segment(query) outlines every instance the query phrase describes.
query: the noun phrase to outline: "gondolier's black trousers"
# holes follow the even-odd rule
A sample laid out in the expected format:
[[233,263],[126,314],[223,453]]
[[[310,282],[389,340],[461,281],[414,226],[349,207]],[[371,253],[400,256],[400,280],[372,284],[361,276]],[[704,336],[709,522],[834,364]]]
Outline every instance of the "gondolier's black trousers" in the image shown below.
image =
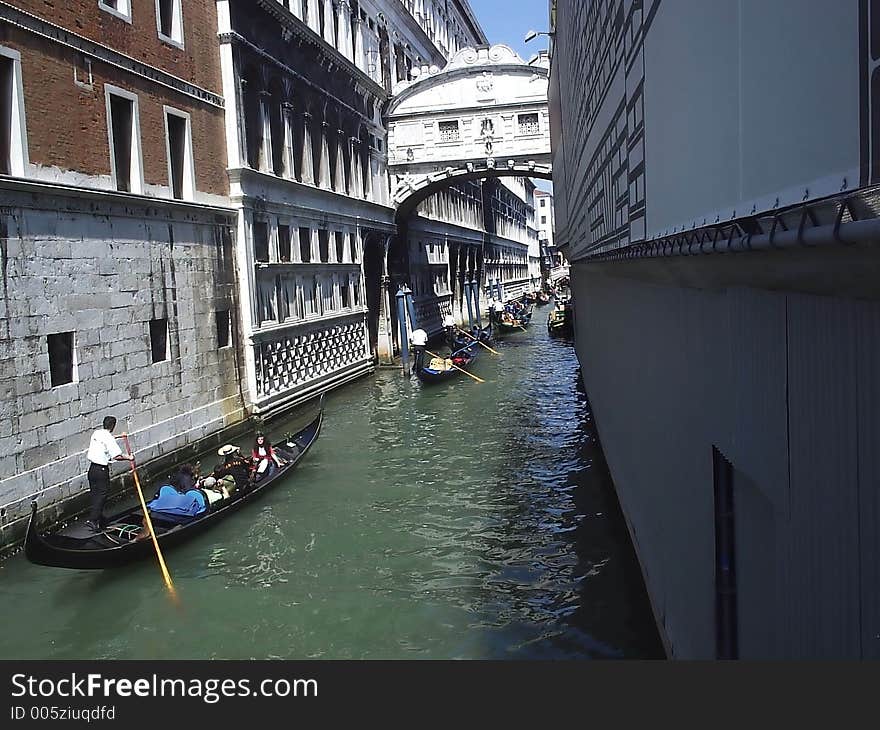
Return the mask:
[[89,519],[97,525],[101,525],[104,521],[103,514],[103,508],[106,500],[109,487],[109,467],[91,463],[88,473],[88,480],[90,489],[91,507]]

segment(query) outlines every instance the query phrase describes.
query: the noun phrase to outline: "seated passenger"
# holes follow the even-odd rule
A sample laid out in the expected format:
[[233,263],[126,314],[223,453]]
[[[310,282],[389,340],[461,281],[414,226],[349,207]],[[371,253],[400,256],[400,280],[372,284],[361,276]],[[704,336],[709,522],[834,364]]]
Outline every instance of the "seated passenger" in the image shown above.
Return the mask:
[[192,464],[184,464],[179,467],[177,471],[170,479],[170,483],[180,492],[184,493],[193,488],[197,479],[197,470]]
[[224,481],[224,477],[232,477],[235,488],[241,489],[247,486],[250,482],[252,472],[250,463],[244,456],[238,446],[228,444],[218,449],[218,455],[224,456],[224,462],[215,467],[212,476],[219,481]]
[[271,444],[262,432],[257,433],[252,453],[252,457],[254,462],[254,476],[256,481],[273,474],[284,462],[275,453]]
[[218,482],[212,475],[198,481],[198,488],[204,492],[211,507],[216,503],[228,498],[229,494],[228,490],[224,488],[223,482]]

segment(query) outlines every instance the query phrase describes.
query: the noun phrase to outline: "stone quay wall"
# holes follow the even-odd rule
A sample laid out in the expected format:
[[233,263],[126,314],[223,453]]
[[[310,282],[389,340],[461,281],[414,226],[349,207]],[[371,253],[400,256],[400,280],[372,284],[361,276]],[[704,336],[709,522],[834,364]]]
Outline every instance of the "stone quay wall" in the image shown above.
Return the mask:
[[[181,449],[212,445],[247,424],[238,334],[240,330],[233,245],[235,214],[228,209],[6,179],[0,181],[0,552],[16,545],[23,536],[32,501],[38,502],[40,522],[52,523],[87,506],[86,451],[91,431],[109,414],[117,417],[116,435],[127,432],[139,464],[162,464]],[[74,382],[52,386],[48,335],[74,332]],[[158,361],[151,345],[151,320],[167,319],[167,359]],[[229,342],[221,348],[217,312],[229,312]],[[128,462],[115,462],[110,473],[116,477],[129,470]]]

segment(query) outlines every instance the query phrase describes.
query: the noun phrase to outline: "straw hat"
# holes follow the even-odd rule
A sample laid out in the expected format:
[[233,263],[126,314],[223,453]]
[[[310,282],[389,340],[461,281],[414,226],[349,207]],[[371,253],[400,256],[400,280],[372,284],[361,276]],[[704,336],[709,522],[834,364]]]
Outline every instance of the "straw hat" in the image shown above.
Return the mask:
[[240,447],[230,444],[226,444],[219,449],[217,453],[221,456],[229,455],[240,451]]

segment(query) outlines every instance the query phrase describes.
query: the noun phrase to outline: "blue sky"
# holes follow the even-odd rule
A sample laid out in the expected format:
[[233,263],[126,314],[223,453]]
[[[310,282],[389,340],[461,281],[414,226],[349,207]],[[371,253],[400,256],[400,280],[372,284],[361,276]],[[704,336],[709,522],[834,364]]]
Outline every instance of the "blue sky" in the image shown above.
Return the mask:
[[527,30],[547,31],[549,24],[549,0],[470,0],[470,4],[488,38],[490,43],[504,43],[509,45],[527,61],[539,51],[548,47],[548,37],[540,36],[527,44],[522,42]]
[[[527,61],[539,51],[548,49],[548,36],[540,36],[527,44],[522,41],[528,30],[543,31],[549,30],[549,0],[470,0],[470,4],[490,43],[504,43],[510,46]],[[535,180],[536,185],[542,190],[553,191],[550,181]]]

